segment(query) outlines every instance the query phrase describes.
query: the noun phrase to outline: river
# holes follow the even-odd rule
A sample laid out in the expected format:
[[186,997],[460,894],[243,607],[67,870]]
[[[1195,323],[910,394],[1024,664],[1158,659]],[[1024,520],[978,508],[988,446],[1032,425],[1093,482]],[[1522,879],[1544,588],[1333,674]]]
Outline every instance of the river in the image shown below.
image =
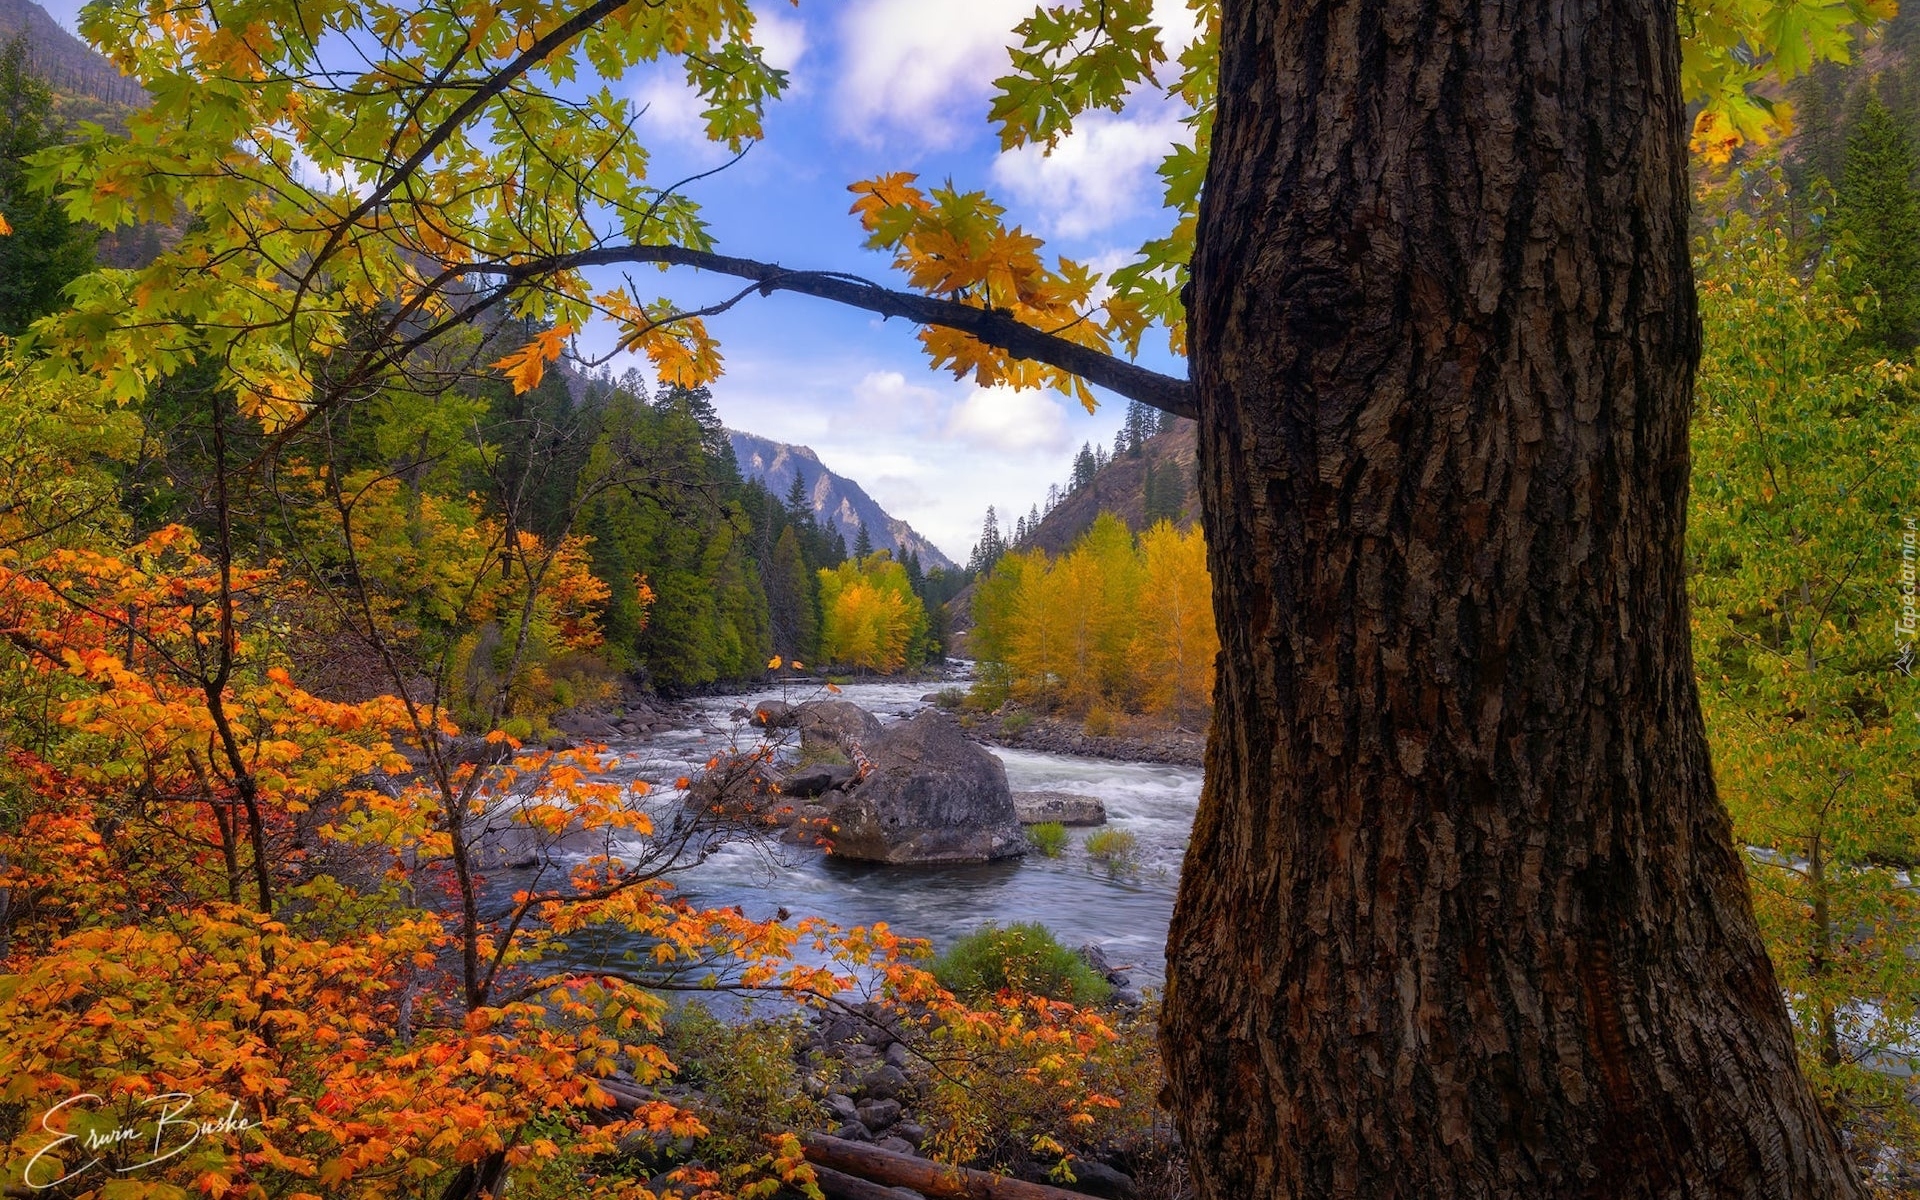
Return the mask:
[[[1163,950],[1179,869],[1200,793],[1201,773],[1197,768],[1077,758],[1045,753],[992,748],[1005,764],[1013,791],[1052,790],[1091,795],[1106,803],[1110,827],[1132,832],[1139,841],[1138,870],[1116,878],[1089,858],[1082,847],[1089,829],[1071,829],[1072,843],[1059,859],[1039,855],[982,865],[942,867],[893,867],[833,859],[815,848],[761,843],[731,845],[674,878],[683,896],[703,908],[739,905],[749,918],[769,918],[780,908],[846,925],[886,922],[900,935],[930,939],[937,951],[985,922],[1041,921],[1069,947],[1094,941],[1141,986],[1158,988],[1164,979]],[[655,781],[662,808],[682,794],[670,787],[674,778],[695,774],[716,752],[755,745],[758,733],[734,715],[765,699],[801,701],[824,695],[812,686],[703,700],[697,726],[608,744],[619,760],[614,775]],[[943,685],[920,683],[848,683],[837,697],[858,704],[889,724],[926,707],[920,697]]]

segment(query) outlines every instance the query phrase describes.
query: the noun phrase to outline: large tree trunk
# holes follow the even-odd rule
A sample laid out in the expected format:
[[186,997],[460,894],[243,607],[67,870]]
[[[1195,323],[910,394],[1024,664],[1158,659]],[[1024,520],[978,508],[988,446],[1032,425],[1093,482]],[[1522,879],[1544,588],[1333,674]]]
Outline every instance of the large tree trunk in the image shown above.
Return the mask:
[[1713,785],[1692,674],[1683,557],[1690,389],[1698,335],[1686,241],[1688,178],[1674,5],[1650,0],[1225,0],[1220,96],[1189,305],[1205,521],[1223,651],[1206,786],[1172,925],[1165,1041],[1184,1136],[1209,1198],[1855,1196],[1833,1132],[1800,1076],[1782,998],[1753,920],[1741,861]]

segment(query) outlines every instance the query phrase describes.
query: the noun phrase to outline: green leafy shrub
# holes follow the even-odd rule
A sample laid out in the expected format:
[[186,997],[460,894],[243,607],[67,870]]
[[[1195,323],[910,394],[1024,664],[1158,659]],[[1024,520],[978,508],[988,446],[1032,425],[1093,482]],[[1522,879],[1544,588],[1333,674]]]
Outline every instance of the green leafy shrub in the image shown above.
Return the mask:
[[1086,852],[1112,876],[1137,873],[1139,869],[1139,849],[1136,835],[1124,829],[1105,828],[1090,834],[1085,843]]
[[1027,838],[1035,850],[1043,856],[1049,858],[1057,858],[1061,857],[1068,843],[1069,835],[1064,825],[1058,822],[1046,822],[1029,826],[1026,830]]
[[1030,712],[1017,710],[1003,716],[1000,723],[1001,735],[1010,737],[1019,736],[1033,726],[1034,718]]
[[1112,991],[1106,981],[1075,953],[1061,945],[1045,925],[1035,922],[1000,926],[990,923],[961,938],[934,962],[933,973],[943,986],[962,998],[975,998],[1011,990],[1082,1004],[1102,1002]]
[[967,694],[963,689],[949,687],[942,689],[935,694],[934,704],[939,708],[946,711],[953,711],[961,708],[967,698]]

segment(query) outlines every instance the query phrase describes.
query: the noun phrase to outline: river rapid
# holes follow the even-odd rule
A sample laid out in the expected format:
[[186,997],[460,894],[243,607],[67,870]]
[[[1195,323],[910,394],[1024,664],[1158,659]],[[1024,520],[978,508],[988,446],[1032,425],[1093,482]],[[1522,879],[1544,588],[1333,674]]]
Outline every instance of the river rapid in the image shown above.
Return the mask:
[[[885,921],[899,935],[929,939],[938,951],[985,922],[1043,921],[1067,946],[1098,942],[1113,963],[1131,974],[1136,987],[1159,987],[1164,979],[1164,946],[1179,870],[1199,796],[1202,772],[1190,767],[1098,760],[989,747],[1004,762],[1013,791],[1051,790],[1089,795],[1105,802],[1111,828],[1131,831],[1138,840],[1138,869],[1115,876],[1088,856],[1083,847],[1090,829],[1073,829],[1066,853],[1052,860],[1038,855],[977,866],[897,867],[837,860],[812,847],[757,842],[731,844],[673,877],[682,895],[701,908],[738,905],[749,918],[766,919],[784,907],[793,917],[816,916],[844,926]],[[671,782],[695,774],[716,753],[755,746],[761,733],[740,719],[759,701],[826,698],[815,684],[701,701],[693,726],[609,743],[616,778],[649,780],[663,809],[681,797]],[[920,697],[941,685],[923,682],[848,683],[835,698],[854,702],[890,724],[927,707]]]

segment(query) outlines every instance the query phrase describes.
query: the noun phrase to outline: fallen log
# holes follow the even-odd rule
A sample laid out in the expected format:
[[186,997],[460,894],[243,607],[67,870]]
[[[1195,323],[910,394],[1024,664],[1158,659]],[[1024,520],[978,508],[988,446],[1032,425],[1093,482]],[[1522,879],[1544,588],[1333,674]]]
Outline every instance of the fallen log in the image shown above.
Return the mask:
[[906,1200],[910,1197],[919,1200],[920,1194],[909,1189],[899,1189],[840,1172],[814,1163],[812,1167],[816,1182],[824,1195],[834,1200]]
[[907,1187],[935,1200],[1086,1200],[1085,1194],[963,1167],[939,1163],[817,1133],[800,1134],[801,1145],[809,1163],[892,1186]]

